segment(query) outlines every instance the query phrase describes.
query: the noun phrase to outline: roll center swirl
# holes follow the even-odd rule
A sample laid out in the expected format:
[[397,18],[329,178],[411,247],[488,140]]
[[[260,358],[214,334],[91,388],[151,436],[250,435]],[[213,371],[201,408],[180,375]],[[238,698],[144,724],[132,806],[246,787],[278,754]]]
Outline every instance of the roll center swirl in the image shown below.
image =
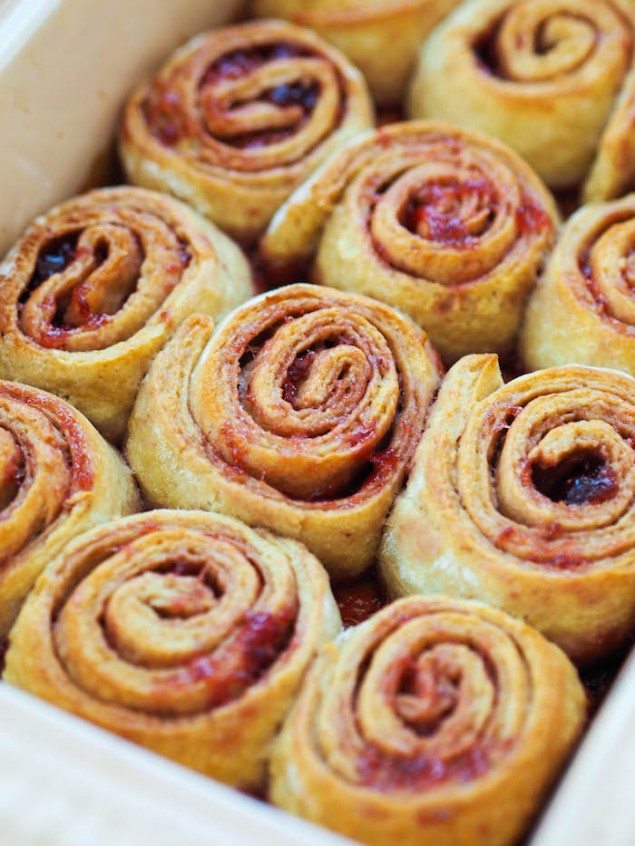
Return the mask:
[[261,29],[254,43],[241,45],[234,49],[213,43],[201,44],[188,60],[165,71],[147,95],[143,106],[146,120],[156,139],[168,147],[178,147],[180,153],[189,156],[203,166],[221,165],[236,171],[258,171],[295,162],[309,153],[337,128],[342,119],[345,105],[344,83],[333,63],[308,43],[293,43],[273,40],[268,32]]
[[[381,790],[410,792],[449,782],[470,780],[485,772],[509,752],[520,733],[527,715],[509,699],[509,688],[520,691],[520,701],[530,685],[527,671],[509,634],[487,621],[475,622],[460,612],[447,611],[402,616],[397,609],[379,615],[384,625],[367,626],[347,643],[336,677],[332,681],[337,693],[326,692],[319,714],[318,733],[322,741],[321,752],[331,768],[349,780]],[[326,727],[338,725],[336,735]]]
[[454,285],[478,279],[501,265],[527,240],[553,228],[547,214],[524,197],[516,175],[503,159],[477,146],[464,146],[441,139],[430,138],[428,144],[401,154],[381,155],[356,181],[356,189],[368,220],[369,229],[377,254],[394,267],[412,276],[446,285]]
[[[196,392],[198,397],[205,393],[206,400],[198,402],[201,425],[210,443],[220,450],[224,460],[290,495],[307,499],[340,495],[366,471],[373,454],[391,430],[398,411],[400,385],[393,353],[382,332],[361,315],[349,316],[341,308],[326,307],[303,314],[292,314],[284,321],[264,321],[259,338],[246,337],[239,342],[231,366],[234,375],[225,388],[234,398],[229,404],[223,401],[224,391],[208,392],[204,383]],[[286,463],[279,460],[285,456],[303,469],[301,473],[289,475]],[[204,365],[210,375],[216,371],[214,354]],[[221,368],[219,351],[218,374],[229,373],[227,364]]]
[[[260,146],[281,141],[309,118],[318,101],[325,78],[322,62],[298,48],[283,44],[252,51],[238,51],[225,55],[209,68],[200,83],[199,100],[203,123],[210,134],[238,147]],[[289,62],[290,57],[296,59],[294,63]]]
[[79,584],[69,585],[65,596],[61,597],[54,630],[57,651],[73,681],[101,701],[123,703],[129,708],[158,713],[193,714],[230,702],[259,680],[289,644],[297,611],[292,572],[283,570],[274,573],[268,560],[256,561],[238,539],[227,535],[166,528],[160,530],[150,525],[137,530],[119,549],[99,548],[87,563],[94,568]]
[[180,280],[191,260],[191,249],[186,235],[169,219],[148,205],[144,208],[134,202],[116,204],[95,198],[93,204],[81,199],[45,226],[35,226],[23,245],[24,269],[16,289],[16,319],[21,332],[43,347],[72,351],[99,350],[128,339],[147,323]]
[[474,45],[475,54],[489,72],[505,80],[527,84],[552,82],[564,76],[589,72],[602,54],[614,65],[621,63],[623,43],[627,38],[627,23],[610,3],[599,0],[561,0],[555,5],[549,0],[519,0],[509,7],[500,19],[494,21],[488,30]]

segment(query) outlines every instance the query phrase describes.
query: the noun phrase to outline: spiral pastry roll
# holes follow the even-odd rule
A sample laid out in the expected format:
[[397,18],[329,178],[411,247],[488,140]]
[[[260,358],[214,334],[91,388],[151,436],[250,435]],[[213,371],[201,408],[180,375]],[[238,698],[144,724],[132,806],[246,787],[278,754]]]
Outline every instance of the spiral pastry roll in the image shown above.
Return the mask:
[[552,188],[571,188],[588,180],[585,190],[587,199],[606,199],[620,195],[635,175],[635,145],[632,114],[635,103],[635,77],[633,73],[633,35],[635,31],[635,7],[631,0],[468,0],[449,16],[424,43],[410,93],[410,116],[448,120],[498,137],[520,153]]
[[527,620],[579,662],[590,662],[616,648],[635,628],[635,380],[621,373],[576,365],[535,372],[504,385],[495,356],[468,356],[452,367],[443,384],[416,456],[408,485],[390,516],[380,555],[382,574],[392,595],[439,593],[482,600]]
[[156,360],[143,384],[130,421],[127,453],[148,499],[155,505],[216,510],[304,542],[337,578],[356,574],[369,564],[378,546],[384,519],[401,485],[420,437],[439,376],[439,361],[422,332],[409,320],[388,307],[368,299],[306,285],[291,285],[255,299],[232,313],[212,336],[208,321],[192,316]]
[[201,213],[242,241],[252,241],[260,234],[281,202],[333,151],[354,134],[373,125],[372,104],[362,76],[346,58],[309,31],[281,21],[263,21],[213,30],[190,41],[172,56],[154,79],[141,85],[129,98],[120,133],[120,146],[124,165],[131,182],[175,194],[197,208]]
[[131,513],[139,506],[136,490],[129,471],[119,456],[103,439],[84,416],[60,399],[42,391],[15,383],[0,381],[0,639],[6,635],[36,578],[53,557],[78,534],[107,519]]
[[585,697],[574,668],[561,651],[524,623],[483,604],[442,597],[413,597],[393,603],[357,628],[351,629],[323,649],[310,674],[273,750],[271,796],[276,804],[371,846],[435,846],[439,844],[503,846],[517,842],[575,741],[584,723]]
[[362,0],[314,0],[308,3],[304,0],[254,0],[254,9],[258,15],[286,18],[315,30],[345,53],[363,73],[376,100],[383,105],[393,105],[401,102],[421,42],[437,23],[460,0]]
[[84,534],[58,557],[41,577],[12,632],[3,678],[75,714],[190,767],[237,787],[260,788],[270,744],[317,648],[340,632],[341,623],[325,572],[316,559],[300,544],[252,529],[228,517],[201,512],[156,511],[113,521]]
[[521,336],[521,355],[525,363],[533,369],[575,362],[621,369],[635,375],[635,298],[633,292],[635,284],[635,194],[620,200],[583,207],[568,221],[536,291],[531,297]]
[[414,122],[394,124],[362,137],[332,157],[276,214],[261,245],[262,257],[272,270],[315,257],[315,280],[329,286],[368,295],[400,308],[424,328],[445,359],[453,360],[469,352],[501,351],[510,347],[516,335],[525,301],[554,239],[558,215],[552,198],[536,175],[516,154],[493,140],[443,123]]
[[62,396],[82,411],[105,436],[116,441],[122,434],[140,382],[153,358],[185,316],[195,311],[218,317],[248,298],[253,291],[249,264],[239,249],[225,235],[180,202],[143,189],[123,187],[97,190],[70,200],[36,219],[0,265],[0,377],[35,385]]

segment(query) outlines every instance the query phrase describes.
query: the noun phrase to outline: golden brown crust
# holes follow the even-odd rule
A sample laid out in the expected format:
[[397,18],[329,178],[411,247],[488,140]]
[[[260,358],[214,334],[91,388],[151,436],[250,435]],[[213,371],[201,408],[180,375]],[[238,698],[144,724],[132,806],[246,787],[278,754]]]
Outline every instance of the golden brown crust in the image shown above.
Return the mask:
[[503,384],[495,356],[468,356],[454,366],[445,379],[416,455],[406,491],[399,497],[389,519],[380,554],[382,574],[392,595],[440,593],[482,600],[525,619],[581,663],[593,660],[617,647],[635,627],[635,456],[635,380],[618,372],[571,365],[537,372]]
[[632,298],[632,288],[635,283],[635,266],[632,259],[632,247],[635,236],[635,195],[631,194],[621,200],[582,207],[565,225],[559,242],[529,303],[520,340],[520,352],[525,364],[532,369],[562,365],[572,362],[621,369],[635,376],[635,305]]
[[253,7],[256,14],[267,17],[281,17],[311,28],[346,54],[363,73],[377,102],[383,105],[393,105],[401,102],[417,51],[422,41],[443,16],[456,6],[459,0],[318,0],[308,3],[303,0],[254,0]]
[[354,575],[370,563],[380,539],[384,518],[399,488],[417,444],[439,376],[438,360],[422,332],[409,320],[388,307],[368,299],[308,285],[293,285],[256,298],[230,315],[210,339],[211,327],[198,317],[190,318],[155,362],[143,384],[130,421],[127,455],[151,503],[172,507],[197,507],[223,512],[305,542],[335,576]]
[[131,513],[140,505],[130,472],[119,456],[103,439],[83,415],[58,398],[39,390],[10,382],[0,382],[0,577],[0,637],[6,635],[31,587],[40,573],[68,542],[87,529],[110,518]]
[[63,708],[186,765],[231,784],[251,788],[261,787],[269,745],[317,648],[340,631],[341,623],[327,578],[318,561],[299,544],[250,528],[232,519],[206,513],[157,511],[114,521],[85,534],[63,552],[41,576],[12,633],[4,678]]
[[241,241],[252,241],[262,232],[277,207],[328,155],[356,133],[373,125],[372,105],[362,76],[341,54],[310,31],[279,21],[258,21],[209,31],[188,42],[170,58],[155,78],[139,87],[128,101],[121,129],[120,144],[125,171],[132,182],[177,195]]
[[568,188],[579,185],[588,177],[584,192],[587,200],[610,199],[626,191],[635,178],[635,147],[633,143],[633,117],[635,5],[629,0],[470,0],[450,15],[424,43],[410,93],[409,112],[412,117],[442,119],[492,134],[516,149],[551,187]]
[[276,804],[359,841],[376,846],[392,843],[408,846],[436,846],[440,843],[504,846],[517,842],[583,728],[586,698],[575,671],[562,652],[521,621],[481,604],[442,597],[414,597],[396,602],[325,647],[314,666],[273,750],[270,796]]
[[138,188],[120,187],[93,191],[65,202],[35,220],[0,265],[0,376],[40,387],[64,397],[89,417],[105,436],[115,440],[122,435],[141,380],[151,360],[184,317],[195,310],[218,318],[250,296],[253,291],[250,267],[238,247],[221,232],[177,200]]
[[490,138],[441,123],[419,121],[391,125],[361,137],[336,154],[280,208],[260,245],[263,258],[272,267],[309,259],[314,252],[316,280],[325,285],[368,295],[401,309],[422,326],[445,359],[452,361],[469,352],[503,351],[513,344],[528,293],[555,238],[558,215],[554,201],[536,175],[514,152]]

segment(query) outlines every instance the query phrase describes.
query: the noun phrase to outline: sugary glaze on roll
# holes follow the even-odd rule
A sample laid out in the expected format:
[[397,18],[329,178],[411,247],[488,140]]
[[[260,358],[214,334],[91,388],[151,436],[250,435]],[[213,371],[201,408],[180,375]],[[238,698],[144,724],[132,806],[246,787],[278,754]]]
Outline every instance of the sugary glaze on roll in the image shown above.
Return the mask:
[[138,188],[121,187],[100,189],[69,200],[36,219],[14,246],[0,266],[0,375],[41,387],[66,398],[84,412],[106,436],[114,440],[121,436],[139,384],[151,360],[184,317],[196,310],[217,318],[249,297],[253,290],[248,260],[230,239],[183,204],[171,198]]
[[528,294],[555,239],[558,215],[553,198],[532,170],[513,151],[490,138],[443,123],[418,121],[388,125],[363,136],[332,156],[319,171],[290,197],[273,218],[259,250],[264,261],[272,269],[314,258],[314,275],[321,284],[371,296],[399,308],[424,328],[445,359],[452,361],[469,352],[504,351],[513,344]]
[[110,518],[130,513],[139,506],[136,490],[129,471],[121,459],[82,415],[62,400],[45,392],[15,383],[0,380],[0,638],[6,635],[36,578],[53,557],[70,541],[83,531]]
[[175,194],[242,241],[252,241],[262,232],[276,208],[328,155],[356,133],[373,125],[372,106],[363,78],[345,57],[310,31],[279,21],[258,21],[209,31],[188,42],[169,59],[155,78],[141,85],[132,95],[125,110],[120,139],[123,162],[130,180],[138,184]]
[[440,373],[439,359],[424,335],[411,321],[385,305],[366,298],[308,285],[293,285],[256,298],[231,314],[211,337],[210,325],[195,316],[188,320],[153,366],[141,389],[130,423],[127,455],[150,502],[169,507],[200,507],[229,514],[303,541],[336,577],[353,576],[369,564],[377,548],[385,516],[400,487],[419,440]]
[[527,366],[533,369],[575,362],[619,369],[635,375],[635,300],[632,293],[635,282],[635,195],[631,194],[621,200],[600,204],[591,204],[582,208],[566,223],[560,239],[537,288],[530,300],[521,335],[520,353]]
[[11,635],[4,678],[54,704],[195,769],[233,785],[261,789],[270,744],[317,648],[336,635],[342,626],[326,575],[318,561],[297,543],[252,529],[230,518],[199,512],[157,511],[111,522],[86,534],[65,549],[40,578]]
[[574,365],[539,371],[504,384],[494,356],[468,356],[454,366],[445,378],[419,447],[408,484],[389,518],[380,553],[382,575],[392,595],[439,593],[483,600],[529,621],[577,661],[590,662],[612,651],[635,630],[635,379],[617,372]]
[[436,846],[441,843],[500,846],[517,842],[584,726],[585,696],[575,670],[562,652],[521,621],[481,604],[444,597],[414,597],[393,603],[360,626],[346,632],[322,650],[283,729],[272,756],[270,796],[275,804],[370,846],[398,843],[407,846]]
[[377,102],[383,105],[393,105],[401,101],[421,42],[441,18],[457,5],[460,0],[309,0],[254,0],[253,7],[257,15],[268,17],[282,17],[314,30],[345,53],[363,73]]
[[611,199],[632,188],[635,177],[635,142],[633,138],[633,107],[635,100],[634,44],[635,8],[630,0],[468,0],[447,18],[424,43],[410,93],[409,111],[413,117],[449,120],[500,138],[521,153],[551,187],[564,188],[583,185],[586,200]]

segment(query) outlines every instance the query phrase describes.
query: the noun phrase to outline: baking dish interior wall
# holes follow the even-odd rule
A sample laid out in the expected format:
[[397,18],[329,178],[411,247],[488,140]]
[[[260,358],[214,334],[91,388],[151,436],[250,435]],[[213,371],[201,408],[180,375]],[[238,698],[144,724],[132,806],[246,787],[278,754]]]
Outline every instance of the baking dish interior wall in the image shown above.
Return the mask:
[[232,19],[243,7],[240,0],[62,0],[6,0],[0,3],[0,151],[0,254],[4,252],[33,216],[93,183],[105,170],[121,105],[131,86],[155,67],[174,48],[196,32]]

